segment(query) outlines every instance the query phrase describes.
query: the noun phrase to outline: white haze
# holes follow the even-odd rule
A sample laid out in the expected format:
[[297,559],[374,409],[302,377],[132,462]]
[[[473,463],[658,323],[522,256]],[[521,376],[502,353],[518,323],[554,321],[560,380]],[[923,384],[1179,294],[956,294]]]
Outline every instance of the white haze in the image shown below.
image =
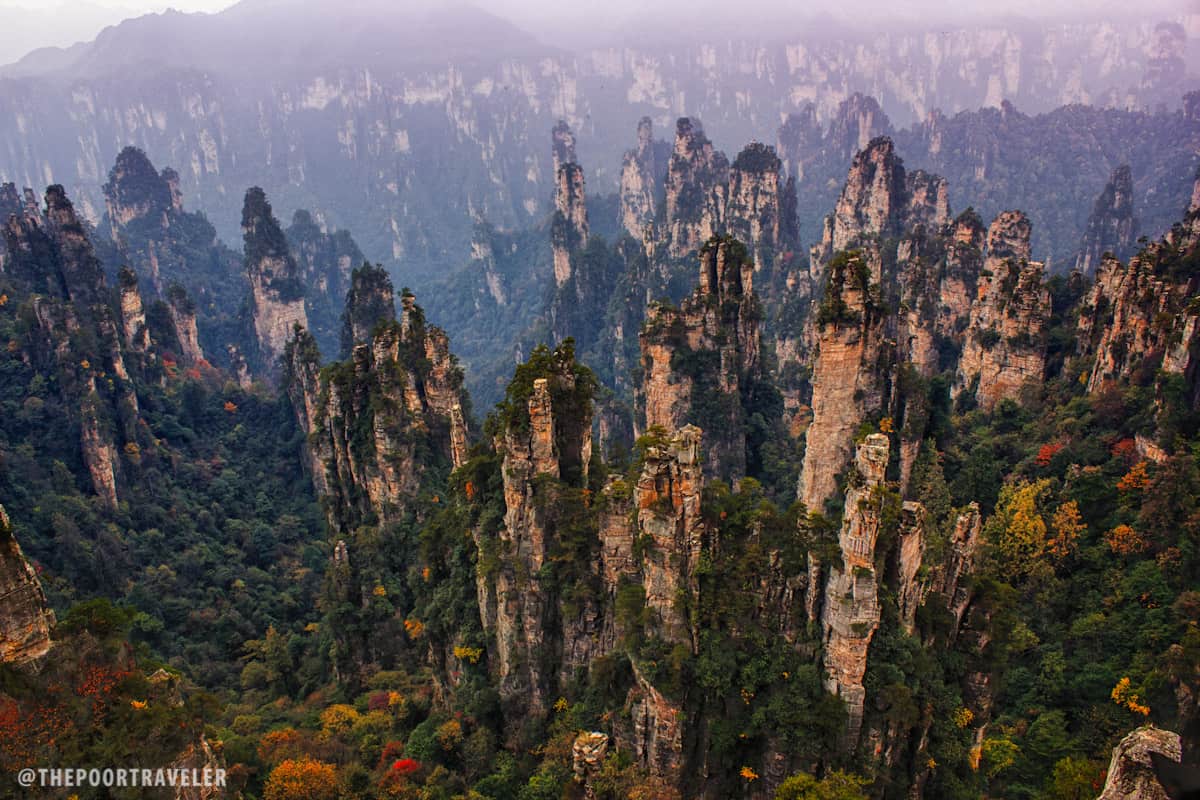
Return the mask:
[[[853,0],[841,3],[807,0],[608,0],[599,3],[564,0],[475,0],[472,4],[507,19],[536,36],[563,46],[593,43],[628,36],[652,37],[702,35],[743,31],[752,35],[791,31],[813,20],[876,28],[895,23],[933,28],[969,24],[999,18],[1023,17],[1046,20],[1080,20],[1098,18],[1156,20],[1200,13],[1200,0],[1145,0],[1133,6],[1125,0],[1001,0],[984,4],[950,0]],[[216,13],[235,4],[232,0],[0,0],[0,64],[14,61],[32,50],[48,46],[61,47],[92,39],[103,28],[129,18],[173,8],[185,12]],[[398,11],[443,0],[327,0],[332,9],[362,3]],[[313,0],[242,0],[247,5],[311,4]],[[445,0],[463,6],[462,0]]]

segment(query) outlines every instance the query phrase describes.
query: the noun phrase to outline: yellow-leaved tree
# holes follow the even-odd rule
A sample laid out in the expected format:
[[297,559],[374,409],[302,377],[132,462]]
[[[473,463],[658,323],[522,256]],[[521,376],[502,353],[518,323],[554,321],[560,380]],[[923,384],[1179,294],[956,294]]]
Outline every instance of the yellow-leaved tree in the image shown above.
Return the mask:
[[1050,480],[1043,479],[1033,482],[1023,481],[1007,484],[1001,489],[995,513],[985,526],[985,535],[992,549],[994,567],[1001,576],[1010,581],[1017,581],[1027,577],[1046,556],[1048,526],[1040,510],[1050,487]]

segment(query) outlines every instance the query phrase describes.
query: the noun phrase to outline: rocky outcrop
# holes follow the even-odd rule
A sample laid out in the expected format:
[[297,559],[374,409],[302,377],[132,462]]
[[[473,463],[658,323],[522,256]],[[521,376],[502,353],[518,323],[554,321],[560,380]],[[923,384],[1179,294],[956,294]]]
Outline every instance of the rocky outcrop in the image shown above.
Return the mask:
[[273,214],[264,192],[256,187],[247,191],[242,214],[245,266],[251,289],[251,314],[259,350],[260,367],[268,373],[275,374],[281,358],[296,326],[307,328],[308,320],[304,301],[305,290],[300,271],[292,256],[285,236]]
[[623,162],[619,188],[619,211],[621,227],[636,240],[645,242],[653,238],[651,228],[654,222],[659,199],[663,191],[664,172],[668,157],[667,144],[653,139],[653,123],[649,117],[643,117],[638,123],[636,148],[626,152]]
[[1017,400],[1026,382],[1041,380],[1044,372],[1045,333],[1050,313],[1050,295],[1044,283],[1044,264],[1030,260],[1030,225],[1025,215],[1018,211],[1002,212],[989,227],[985,255],[976,298],[972,305],[954,388],[955,397],[965,393],[973,397],[981,409],[990,411],[1003,399]]
[[640,337],[643,382],[636,391],[645,431],[657,427],[670,432],[692,423],[710,432],[704,444],[706,475],[736,478],[745,473],[745,445],[741,391],[760,371],[760,313],[753,289],[753,267],[742,244],[728,237],[709,241],[700,252],[700,272],[697,290],[677,308],[660,304],[650,306]]
[[51,647],[50,633],[55,623],[55,615],[48,605],[38,577],[24,556],[13,534],[11,523],[4,509],[0,505],[0,663],[21,665],[36,661],[46,655]]
[[143,352],[149,349],[151,342],[137,276],[132,270],[126,267],[121,269],[118,275],[121,320],[125,346],[134,352]]
[[[186,771],[188,775],[194,774],[198,776],[211,775],[210,785],[190,785],[177,787],[174,794],[175,800],[220,800],[231,795],[225,785],[226,763],[219,750],[221,742],[211,743],[202,733],[197,741],[189,744],[167,768]],[[196,783],[204,784],[202,779]]]
[[[119,154],[103,188],[107,227],[122,256],[148,284],[154,293],[161,296],[168,285],[177,282],[194,291],[198,281],[204,277],[194,260],[199,252],[212,249],[216,243],[214,230],[204,217],[184,212],[179,175],[170,167],[158,172],[143,151],[135,147],[126,147]],[[208,252],[199,257],[206,260],[211,257]]]
[[1156,774],[1150,754],[1157,754],[1177,763],[1181,758],[1181,740],[1178,734],[1146,725],[1127,734],[1114,749],[1103,790],[1096,800],[1169,800],[1170,795],[1165,791]]
[[[47,190],[45,214],[33,209],[10,217],[3,231],[10,258],[10,275],[23,289],[34,294],[31,304],[33,324],[28,332],[28,357],[37,368],[56,375],[60,395],[80,430],[81,455],[96,492],[105,506],[113,509],[117,504],[117,479],[120,472],[119,445],[137,442],[139,406],[125,361],[123,321],[118,321],[101,265],[85,229],[61,186],[52,186]],[[81,338],[91,346],[80,348]]]
[[1095,274],[1107,252],[1121,259],[1127,258],[1135,244],[1138,224],[1134,216],[1133,185],[1132,174],[1129,165],[1122,165],[1115,169],[1103,191],[1098,197],[1088,222],[1074,269],[1089,277]]
[[320,219],[305,210],[297,210],[285,234],[304,288],[309,326],[323,351],[332,355],[338,352],[342,330],[341,315],[352,280],[352,271],[367,262],[365,257],[350,234],[344,230],[328,231]]
[[379,265],[365,264],[354,270],[351,276],[349,290],[345,297],[345,309],[342,316],[342,335],[341,339],[342,357],[348,357],[355,345],[370,342],[373,334],[378,326],[392,322],[396,319],[393,285],[386,271]]
[[665,234],[670,258],[680,258],[698,249],[713,236],[721,232],[728,198],[729,164],[724,154],[714,149],[698,121],[685,117],[677,121],[675,143],[668,167],[665,185]]
[[700,510],[704,478],[702,468],[702,433],[699,428],[689,425],[672,434],[668,440],[650,447],[635,488],[637,535],[650,543],[641,564],[641,584],[645,592],[646,606],[654,616],[650,624],[657,635],[670,642],[686,643],[696,652],[698,634],[686,616],[678,597],[697,598],[699,593],[698,573],[702,550],[706,542],[706,533]]
[[822,512],[825,502],[835,493],[837,476],[849,461],[854,431],[864,418],[883,407],[888,376],[879,369],[885,345],[884,319],[881,312],[878,285],[871,281],[871,268],[861,251],[845,251],[830,261],[827,267],[826,287],[814,321],[815,355],[812,377],[812,422],[805,433],[806,447],[799,485],[799,498],[811,511]]
[[562,287],[572,276],[572,253],[580,249],[587,241],[589,232],[583,169],[575,160],[574,136],[565,124],[561,122],[554,129],[552,138],[555,169],[555,212],[551,225],[551,238],[555,279],[557,286]]
[[166,292],[166,298],[176,336],[180,349],[178,355],[182,364],[189,366],[204,362],[204,354],[200,344],[197,326],[195,305],[184,288],[174,283]]
[[881,618],[874,561],[876,541],[880,531],[883,497],[881,492],[888,460],[889,448],[887,436],[873,433],[858,445],[854,469],[846,494],[845,513],[839,537],[841,560],[830,565],[821,616],[824,647],[823,662],[826,673],[825,687],[845,701],[849,719],[845,742],[846,749],[852,750],[857,744],[862,725],[865,690],[863,686],[869,645]]
[[1198,288],[1196,277],[1171,265],[1193,256],[1200,241],[1200,213],[1194,210],[1161,241],[1149,245],[1125,264],[1110,256],[1104,258],[1096,274],[1096,280],[1081,305],[1079,328],[1079,354],[1095,358],[1087,389],[1093,393],[1111,381],[1149,382],[1158,368],[1183,376],[1194,404],[1197,397],[1197,370],[1200,365],[1200,312],[1191,300]]
[[352,291],[346,318],[363,331],[371,318],[379,321],[370,326],[369,340],[354,344],[349,359],[322,370],[316,341],[308,331],[297,327],[286,349],[286,384],[299,427],[308,433],[306,452],[315,487],[323,498],[331,525],[338,531],[399,518],[420,489],[423,471],[444,464],[454,468],[464,463],[468,444],[461,371],[449,351],[448,340],[443,331],[425,323],[424,315],[411,293],[403,298],[403,311],[398,320],[391,309],[392,286],[382,270],[365,268],[356,272],[359,292]]
[[756,271],[766,270],[769,275],[775,266],[776,256],[799,247],[799,237],[795,212],[795,182],[781,175],[782,163],[772,147],[753,142],[739,153],[731,168],[727,205],[723,215],[725,231],[750,247]]
[[609,749],[609,736],[602,732],[581,732],[572,744],[572,771],[576,782],[584,786],[584,796],[590,800],[596,796],[591,781],[599,772]]
[[[701,430],[691,425],[672,433],[656,431],[646,449],[644,462],[632,488],[617,478],[604,491],[605,511],[599,527],[602,583],[606,599],[605,642],[612,648],[631,635],[635,642],[649,636],[697,652],[699,631],[684,609],[697,608],[700,601],[699,577],[704,553],[713,547],[712,535],[702,519],[701,504],[704,485]],[[633,659],[634,684],[625,700],[629,723],[616,726],[617,743],[634,754],[638,764],[653,774],[678,783],[685,762],[684,743],[689,717],[680,698],[666,695],[647,678],[644,666]],[[636,588],[644,603],[645,614],[634,620],[620,617],[618,593]]]
[[564,345],[553,352],[539,347],[517,386],[510,386],[495,444],[502,458],[505,517],[496,539],[483,530],[474,531],[479,551],[499,555],[494,570],[480,572],[477,586],[484,632],[493,640],[488,652],[511,736],[517,736],[523,721],[542,717],[549,709],[560,683],[588,664],[598,646],[600,610],[590,592],[573,591],[574,599],[569,605],[558,581],[550,580],[549,571],[571,570],[575,581],[590,581],[596,562],[592,557],[580,564],[563,551],[560,541],[575,515],[564,513],[562,503],[581,503],[575,494],[586,485],[588,464],[591,458],[592,388],[577,370],[572,350]]
[[160,175],[142,150],[135,147],[126,147],[119,153],[103,190],[110,231],[114,241],[119,241],[124,228],[135,220],[148,219],[164,230],[169,226],[167,214],[182,207],[182,202],[179,194],[178,175],[172,171],[165,171]]
[[925,597],[923,581],[919,579],[926,546],[926,527],[925,510],[921,502],[905,501],[902,507],[902,515],[895,555],[896,591],[896,601],[901,624],[910,635],[914,633],[916,614]]

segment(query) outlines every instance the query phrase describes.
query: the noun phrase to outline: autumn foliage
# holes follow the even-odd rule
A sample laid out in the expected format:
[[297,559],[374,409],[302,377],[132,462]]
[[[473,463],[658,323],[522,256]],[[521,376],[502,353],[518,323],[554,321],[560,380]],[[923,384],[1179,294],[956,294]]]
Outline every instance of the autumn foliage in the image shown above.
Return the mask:
[[307,758],[285,760],[272,771],[266,782],[263,793],[263,800],[335,800],[340,796],[335,766]]

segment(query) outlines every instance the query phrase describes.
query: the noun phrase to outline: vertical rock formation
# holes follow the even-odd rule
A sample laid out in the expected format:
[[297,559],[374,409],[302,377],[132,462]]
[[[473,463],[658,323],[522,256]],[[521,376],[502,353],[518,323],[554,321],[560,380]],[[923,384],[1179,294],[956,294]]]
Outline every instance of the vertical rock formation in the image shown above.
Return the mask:
[[857,744],[862,724],[865,695],[863,683],[869,646],[880,619],[877,582],[874,565],[875,547],[880,528],[883,502],[881,491],[888,460],[889,446],[886,435],[871,434],[858,447],[854,469],[846,494],[845,513],[839,539],[841,561],[830,566],[821,616],[824,646],[823,661],[826,673],[826,688],[845,700],[849,717],[845,748],[852,750]]
[[677,121],[674,149],[669,162],[665,186],[665,236],[669,243],[668,252],[672,258],[680,258],[700,248],[707,240],[721,231],[725,208],[728,201],[729,163],[724,154],[715,150],[711,142],[704,134],[700,123],[685,117]]
[[734,239],[726,238],[710,240],[700,252],[700,272],[698,289],[677,308],[661,305],[650,306],[640,338],[643,381],[637,392],[637,404],[643,413],[646,430],[656,427],[672,432],[691,422],[710,432],[705,443],[705,469],[707,475],[737,478],[745,473],[744,415],[741,404],[742,389],[759,375],[760,365],[760,310],[752,289],[753,267],[743,246]]
[[584,795],[587,800],[593,800],[595,793],[591,780],[599,773],[609,748],[609,736],[602,732],[581,732],[576,738],[572,746],[572,769],[575,781],[584,786]]
[[[204,217],[184,213],[178,173],[168,168],[158,173],[143,151],[134,147],[126,147],[119,154],[103,188],[107,223],[111,235],[122,255],[140,275],[146,278],[156,294],[162,295],[165,287],[174,281],[195,290],[199,264],[193,262],[199,252],[211,250],[215,243],[215,232]],[[210,255],[206,252],[201,258],[207,261]]]
[[124,228],[136,219],[147,218],[164,230],[169,224],[166,214],[182,205],[178,193],[178,175],[174,173],[174,188],[168,178],[168,173],[159,174],[142,150],[134,147],[126,147],[120,152],[103,188],[108,221],[112,238],[118,242]]
[[242,214],[245,266],[251,289],[252,318],[259,349],[261,367],[269,373],[274,373],[296,326],[307,328],[308,322],[304,300],[305,289],[299,269],[290,252],[287,240],[275,217],[262,189],[255,187],[247,191]]
[[646,606],[654,616],[651,624],[658,635],[668,642],[686,643],[696,653],[698,630],[694,630],[678,600],[681,595],[695,599],[699,595],[698,572],[706,534],[700,511],[704,481],[702,467],[702,431],[689,424],[671,435],[668,440],[649,449],[635,491],[637,510],[637,535],[648,538],[650,545],[643,559],[641,583],[645,591]]
[[180,346],[179,356],[182,364],[190,366],[204,361],[204,355],[199,342],[195,305],[185,290],[177,284],[171,284],[166,293],[166,298],[177,340]]
[[871,282],[871,268],[860,251],[844,251],[828,262],[826,287],[814,321],[815,355],[812,378],[812,422],[806,433],[806,447],[799,485],[799,498],[811,511],[820,512],[836,488],[836,477],[849,461],[854,431],[864,418],[883,407],[887,377],[879,369],[885,336],[877,285]]
[[1157,778],[1151,754],[1157,754],[1175,762],[1180,761],[1182,753],[1180,735],[1147,724],[1127,734],[1114,749],[1103,790],[1096,800],[1168,800],[1169,796]]
[[925,598],[925,587],[919,577],[925,553],[925,509],[919,502],[907,501],[902,505],[902,516],[895,556],[897,585],[896,600],[901,624],[910,635],[914,633],[916,613]]
[[10,521],[4,509],[0,505],[0,663],[22,665],[45,656],[51,648],[50,632],[55,623],[55,615],[48,605],[37,575],[26,560],[13,534]]
[[568,123],[564,120],[559,120],[552,129],[552,165],[555,175],[563,164],[576,163],[576,138]]
[[1094,355],[1094,366],[1088,382],[1088,391],[1095,391],[1110,381],[1133,380],[1144,382],[1150,379],[1157,368],[1183,376],[1195,404],[1200,364],[1200,312],[1191,300],[1200,285],[1195,275],[1177,266],[1194,257],[1200,240],[1200,212],[1194,209],[1162,241],[1152,243],[1124,264],[1111,256],[1104,258],[1096,274],[1096,280],[1081,306],[1079,337],[1081,355]]
[[[123,353],[124,324],[116,318],[100,264],[85,229],[61,186],[47,188],[45,215],[34,209],[10,217],[3,233],[10,258],[10,276],[35,295],[32,305],[35,324],[29,332],[30,357],[40,368],[57,375],[60,394],[80,427],[81,453],[98,496],[110,509],[117,505],[118,437],[125,443],[137,442],[139,403],[133,391]],[[90,346],[83,349],[80,344],[81,333]]]
[[794,182],[786,181],[781,176],[782,163],[773,148],[754,142],[739,153],[731,168],[727,207],[723,214],[726,232],[750,246],[756,272],[766,269],[769,275],[778,253],[798,246],[798,233],[795,212]]
[[307,210],[299,210],[294,213],[291,226],[286,229],[285,234],[305,290],[309,326],[324,352],[337,353],[341,333],[340,318],[347,294],[351,287],[352,271],[365,263],[366,259],[349,233],[343,230],[328,232]]
[[990,226],[987,237],[987,247],[976,298],[973,303],[956,379],[955,397],[965,392],[972,395],[981,408],[991,411],[1001,399],[1017,399],[1026,381],[1040,381],[1044,372],[1045,335],[1050,313],[1049,293],[1043,282],[1043,263],[1030,261],[1030,224],[1024,214],[1018,211],[1002,212]]
[[151,345],[142,298],[139,290],[137,274],[127,267],[120,269],[118,276],[120,299],[120,307],[122,327],[126,347],[133,352],[145,352]]
[[1129,165],[1122,165],[1115,169],[1103,191],[1097,198],[1084,235],[1075,268],[1086,276],[1094,275],[1106,253],[1111,253],[1122,259],[1128,257],[1135,243],[1137,227],[1137,221],[1134,216],[1132,174]]
[[[705,551],[712,548],[711,534],[701,516],[703,484],[701,429],[689,425],[675,432],[662,434],[649,444],[642,468],[631,490],[615,479],[604,491],[606,510],[599,527],[602,584],[608,611],[604,641],[612,648],[625,636],[652,637],[697,652],[699,631],[685,610],[699,607],[699,575]],[[689,718],[680,699],[667,696],[653,684],[635,658],[633,662],[634,684],[625,700],[629,724],[617,726],[617,743],[634,754],[639,765],[650,772],[678,783],[685,760],[684,743]],[[647,614],[637,621],[621,618],[618,603],[619,592],[638,588]]]
[[779,129],[777,136],[778,151],[786,174],[797,180],[804,180],[811,164],[820,157],[822,147],[824,143],[824,132],[816,117],[816,110],[812,103],[807,103],[797,112],[789,113]]
[[646,242],[652,237],[647,234],[654,222],[658,200],[662,192],[663,174],[666,164],[665,144],[653,139],[653,123],[649,117],[642,117],[638,124],[636,148],[626,152],[623,162],[619,190],[619,206],[620,224],[625,231],[636,240]]
[[475,530],[476,543],[481,552],[498,554],[496,567],[479,573],[478,587],[483,628],[494,641],[489,651],[503,706],[513,736],[524,720],[532,721],[548,712],[561,681],[589,662],[600,634],[599,611],[592,592],[572,590],[573,602],[567,603],[567,582],[591,581],[597,560],[589,555],[584,564],[564,550],[565,537],[596,537],[588,522],[567,509],[584,512],[578,493],[586,486],[588,465],[591,457],[592,391],[591,374],[575,365],[573,351],[566,345],[552,352],[540,347],[511,387],[502,409],[496,445],[502,456],[505,516],[498,534]]
[[575,160],[574,136],[564,122],[560,122],[554,129],[552,138],[555,170],[556,209],[551,226],[551,238],[556,285],[562,287],[572,276],[571,254],[586,244],[588,237],[588,223],[583,169]]
[[[466,460],[467,438],[461,370],[449,352],[447,336],[440,329],[426,324],[423,313],[411,294],[405,295],[401,318],[395,318],[391,283],[383,269],[367,267],[355,271],[345,318],[353,336],[366,331],[366,341],[355,341],[348,360],[321,370],[319,352],[312,334],[298,327],[286,347],[287,387],[300,428],[308,433],[308,452],[315,488],[325,499],[331,525],[340,532],[367,522],[383,522],[398,518],[420,489],[422,472],[441,463],[457,467]],[[434,457],[418,456],[418,450],[428,447]]]
[[[11,183],[1,183],[0,188],[0,230],[6,225],[11,217],[22,213],[23,209],[22,200],[16,189],[15,185]],[[8,258],[6,246],[2,237],[0,237],[0,275],[5,273]]]
[[355,345],[370,342],[374,331],[379,325],[393,322],[396,318],[393,286],[387,272],[380,265],[365,264],[354,270],[350,279],[350,288],[345,297],[345,309],[342,316],[342,328],[341,349],[343,358],[348,357]]

